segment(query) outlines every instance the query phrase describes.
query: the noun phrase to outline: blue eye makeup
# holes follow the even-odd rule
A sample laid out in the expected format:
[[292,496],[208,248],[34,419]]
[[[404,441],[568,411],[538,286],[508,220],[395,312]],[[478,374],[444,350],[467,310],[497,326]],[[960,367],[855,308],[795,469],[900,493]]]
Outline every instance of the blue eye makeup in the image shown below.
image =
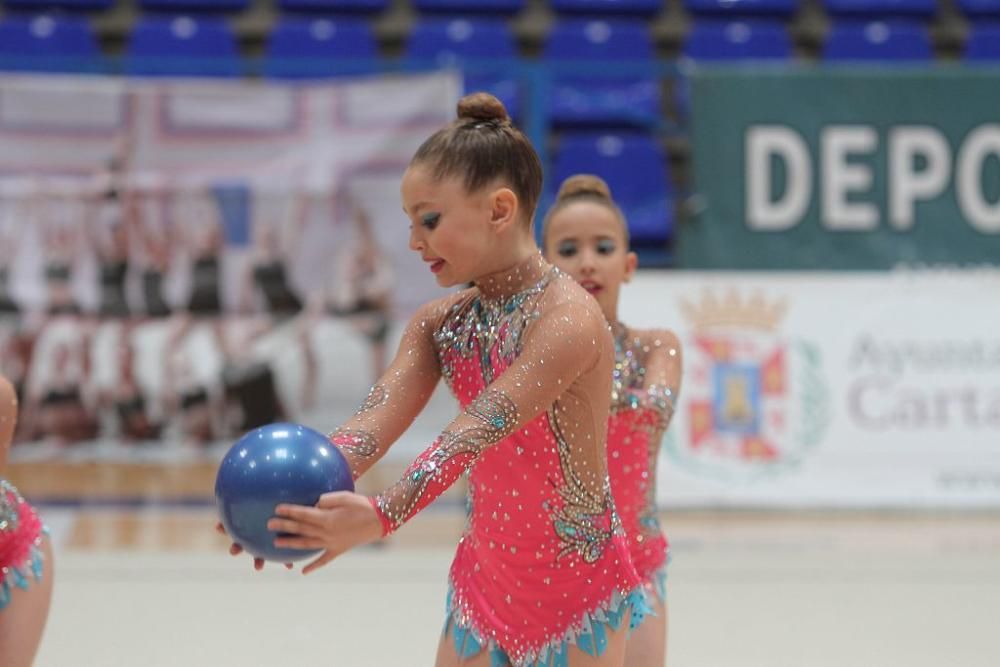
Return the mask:
[[421,215],[421,225],[429,230],[434,230],[438,225],[441,214],[436,212],[432,212]]
[[577,252],[577,245],[575,241],[562,241],[557,247],[557,252],[559,256],[568,258],[574,256]]

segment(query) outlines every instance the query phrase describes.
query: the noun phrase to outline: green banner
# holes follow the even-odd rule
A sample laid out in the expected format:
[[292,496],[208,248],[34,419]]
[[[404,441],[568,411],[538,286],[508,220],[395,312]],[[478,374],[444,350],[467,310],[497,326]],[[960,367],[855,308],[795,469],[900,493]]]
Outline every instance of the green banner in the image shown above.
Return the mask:
[[883,269],[902,265],[967,265],[1000,264],[1000,69],[941,68],[772,70],[766,69],[718,69],[697,71],[692,80],[692,147],[698,211],[678,232],[678,264],[685,268],[757,269]]

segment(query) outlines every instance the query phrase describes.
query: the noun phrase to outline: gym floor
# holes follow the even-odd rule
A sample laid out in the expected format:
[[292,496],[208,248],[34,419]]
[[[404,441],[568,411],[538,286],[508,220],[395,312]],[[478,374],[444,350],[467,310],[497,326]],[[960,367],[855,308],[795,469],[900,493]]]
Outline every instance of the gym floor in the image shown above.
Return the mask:
[[[307,577],[276,567],[255,574],[247,559],[228,557],[224,539],[213,533],[214,511],[210,505],[41,507],[56,545],[57,573],[52,613],[37,663],[38,667],[224,665],[431,666],[441,626],[448,565],[464,516],[455,496],[424,513],[382,546],[360,550]],[[674,553],[669,575],[670,666],[820,667],[825,666],[992,666],[1000,663],[995,623],[1000,613],[1000,516],[989,514],[672,512],[662,516]]]

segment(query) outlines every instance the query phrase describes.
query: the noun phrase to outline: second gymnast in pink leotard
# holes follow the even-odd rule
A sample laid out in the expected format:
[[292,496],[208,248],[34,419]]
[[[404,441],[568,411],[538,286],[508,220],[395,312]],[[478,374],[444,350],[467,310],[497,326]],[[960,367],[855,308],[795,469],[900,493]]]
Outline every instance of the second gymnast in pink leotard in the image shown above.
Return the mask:
[[673,332],[661,329],[640,330],[627,327],[618,320],[618,298],[621,285],[630,280],[637,266],[636,254],[629,252],[629,236],[623,213],[614,202],[606,182],[595,176],[582,174],[568,178],[561,186],[556,202],[546,216],[544,230],[545,253],[555,266],[568,273],[595,297],[614,332],[615,346],[611,412],[608,424],[608,463],[614,501],[625,527],[633,563],[655,600],[654,614],[628,639],[627,666],[664,665],[666,649],[666,568],[669,544],[658,522],[656,511],[656,465],[662,436],[671,419],[680,387],[682,366],[681,345]]
[[33,663],[47,620],[52,591],[53,562],[51,545],[46,530],[35,510],[3,476],[8,452],[17,421],[18,405],[14,387],[0,375],[0,664],[4,667],[28,667]]
[[269,528],[291,535],[275,542],[280,546],[326,550],[305,572],[321,567],[346,550],[395,531],[468,471],[472,511],[450,569],[447,620],[438,650],[437,665],[622,665],[628,628],[637,626],[646,610],[644,590],[629,557],[626,538],[610,495],[605,444],[615,344],[599,306],[574,280],[545,262],[536,243],[531,222],[543,180],[538,156],[495,97],[479,93],[460,101],[458,119],[429,138],[417,151],[402,181],[403,209],[411,221],[410,247],[421,255],[442,287],[474,285],[422,306],[406,327],[397,355],[358,412],[330,436],[360,477],[404,432],[427,401],[442,375],[464,409],[395,484],[373,499],[353,493],[326,494],[315,507],[279,506]]

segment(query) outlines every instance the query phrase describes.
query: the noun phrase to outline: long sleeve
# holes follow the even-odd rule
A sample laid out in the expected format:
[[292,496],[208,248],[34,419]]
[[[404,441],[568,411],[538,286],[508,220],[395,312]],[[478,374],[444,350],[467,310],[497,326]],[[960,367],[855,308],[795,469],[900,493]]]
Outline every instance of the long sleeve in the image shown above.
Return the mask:
[[600,313],[580,303],[562,303],[541,316],[526,334],[521,353],[506,371],[497,378],[452,421],[431,446],[414,461],[397,483],[375,498],[373,502],[382,520],[384,535],[392,532],[439,496],[488,449],[519,429],[553,405],[559,397],[569,390],[576,379],[594,366],[602,352],[610,347],[610,335]]
[[646,366],[645,382],[639,400],[639,408],[644,414],[643,422],[651,429],[650,437],[652,441],[658,441],[666,430],[674,413],[681,386],[683,361],[681,346],[676,336],[670,331],[655,330],[647,333],[645,344],[648,349],[645,366]]
[[446,305],[440,300],[421,308],[409,322],[403,334],[396,356],[380,379],[371,389],[367,397],[355,415],[330,434],[330,440],[342,453],[350,465],[353,477],[357,479],[375,464],[410,425],[426,404],[440,379],[440,370],[433,342],[433,332]]

